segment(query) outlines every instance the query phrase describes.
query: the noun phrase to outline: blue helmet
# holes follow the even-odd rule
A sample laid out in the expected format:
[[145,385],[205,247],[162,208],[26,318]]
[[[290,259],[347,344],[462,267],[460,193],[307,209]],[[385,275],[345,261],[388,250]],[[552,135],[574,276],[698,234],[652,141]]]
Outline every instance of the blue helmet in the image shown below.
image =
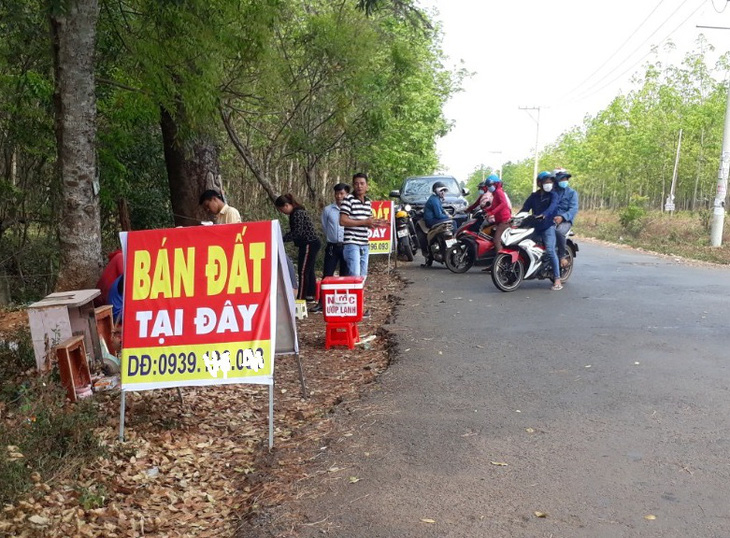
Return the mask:
[[554,180],[555,178],[554,174],[551,172],[547,171],[543,171],[538,174],[536,179],[538,184],[541,184],[545,179],[549,179]]
[[490,174],[485,181],[486,181],[488,186],[494,183],[498,183],[502,181],[496,174]]

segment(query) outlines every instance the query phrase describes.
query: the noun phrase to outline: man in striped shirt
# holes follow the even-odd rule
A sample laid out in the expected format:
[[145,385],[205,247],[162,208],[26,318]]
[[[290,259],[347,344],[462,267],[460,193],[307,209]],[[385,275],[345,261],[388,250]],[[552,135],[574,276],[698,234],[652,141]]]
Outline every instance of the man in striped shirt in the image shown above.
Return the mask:
[[340,206],[340,223],[344,228],[343,254],[348,268],[349,276],[367,276],[369,249],[368,229],[377,227],[390,225],[388,222],[373,217],[372,212],[371,201],[366,195],[368,188],[368,179],[366,173],[358,173],[353,176],[353,192],[344,199]]

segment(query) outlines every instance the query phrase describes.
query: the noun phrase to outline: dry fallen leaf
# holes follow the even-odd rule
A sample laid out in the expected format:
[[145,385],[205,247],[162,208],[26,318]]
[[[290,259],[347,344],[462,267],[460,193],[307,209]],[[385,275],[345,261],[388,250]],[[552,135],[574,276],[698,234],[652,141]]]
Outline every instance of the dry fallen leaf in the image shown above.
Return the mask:
[[524,430],[528,433],[533,433],[536,431],[533,428],[529,427]]
[[534,514],[536,517],[541,518],[546,518],[548,514],[544,512],[536,511],[535,510]]
[[34,524],[40,526],[45,526],[49,525],[50,521],[46,518],[38,515],[33,515],[28,518],[29,521]]
[[508,466],[508,463],[503,462],[492,461],[490,462],[492,465],[499,466]]
[[353,484],[356,483],[360,481],[360,478],[356,477],[357,476],[352,476],[350,477],[349,478],[349,483]]
[[421,520],[422,522],[432,524],[436,522],[435,520],[427,518],[422,518]]
[[656,520],[656,516],[651,514],[645,516],[645,519],[650,520]]

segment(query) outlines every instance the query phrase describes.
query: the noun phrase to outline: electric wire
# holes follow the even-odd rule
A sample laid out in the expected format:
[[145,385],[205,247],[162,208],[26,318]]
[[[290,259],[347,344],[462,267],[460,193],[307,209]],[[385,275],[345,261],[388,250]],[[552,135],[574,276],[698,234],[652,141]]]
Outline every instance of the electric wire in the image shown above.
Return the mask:
[[[625,60],[583,91],[577,98],[581,100],[594,88],[619,69],[655,35],[689,0],[684,0],[650,35],[627,56]],[[703,6],[704,0],[702,2],[690,15],[690,17]],[[651,51],[638,60],[639,62],[651,53]],[[688,16],[679,26],[683,25],[689,18]],[[630,69],[638,63],[637,61],[628,68]],[[601,89],[606,86],[605,85],[601,87]],[[669,35],[674,32],[673,30]],[[665,37],[662,42],[666,39]]]
[[[574,102],[580,102],[598,93],[622,77],[652,53],[652,51],[650,50],[617,76],[596,90],[592,92],[579,95]],[[675,32],[680,28],[694,15],[703,7],[704,1],[695,9],[678,25],[661,40],[661,43],[665,42]],[[590,91],[590,87],[587,91],[586,92]]]
[[722,10],[719,10],[715,7],[714,0],[710,0],[710,4],[711,3],[713,8],[716,12],[720,14],[724,12],[725,11],[730,0],[726,0],[726,3]]
[[654,8],[640,24],[636,28],[631,34],[613,53],[610,57],[606,60],[586,78],[565,95],[564,99],[568,99],[573,95],[577,93],[582,87],[585,84],[611,61],[629,42],[637,33],[664,2],[664,0],[660,0],[658,4]]

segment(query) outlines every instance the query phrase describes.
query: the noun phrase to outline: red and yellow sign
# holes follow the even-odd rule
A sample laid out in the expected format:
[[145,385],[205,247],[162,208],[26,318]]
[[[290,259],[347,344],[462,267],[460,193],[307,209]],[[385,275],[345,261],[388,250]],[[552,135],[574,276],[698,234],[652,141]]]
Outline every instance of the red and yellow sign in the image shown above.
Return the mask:
[[121,388],[134,391],[178,386],[246,383],[273,384],[276,305],[277,244],[274,240],[274,221],[129,232],[126,237]]
[[393,201],[371,201],[373,215],[375,218],[384,220],[390,223],[386,226],[369,229],[369,254],[389,254],[392,250],[393,206]]

